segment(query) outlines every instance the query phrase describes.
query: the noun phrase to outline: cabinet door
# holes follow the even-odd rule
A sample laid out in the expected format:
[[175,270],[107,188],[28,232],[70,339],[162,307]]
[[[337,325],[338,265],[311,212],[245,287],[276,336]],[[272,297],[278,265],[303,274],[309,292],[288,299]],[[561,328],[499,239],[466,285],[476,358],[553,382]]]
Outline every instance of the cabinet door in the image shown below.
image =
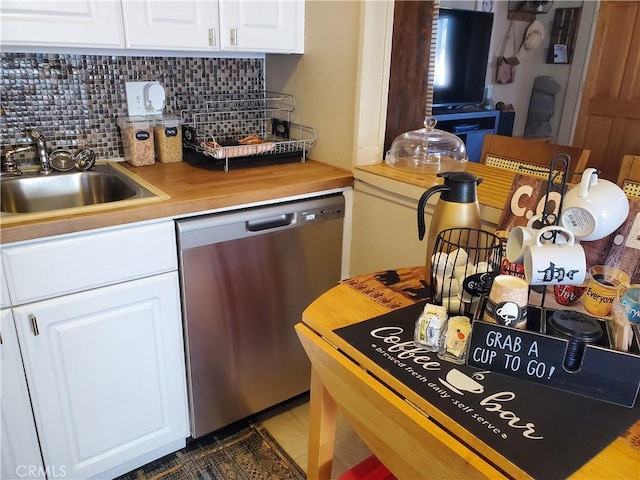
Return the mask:
[[188,434],[186,388],[178,280],[176,271],[165,274],[30,304],[15,308],[14,314],[45,465],[65,465],[67,478],[89,478],[128,463],[131,469],[141,465],[130,465],[136,459],[147,456],[142,464],[149,461],[148,454],[180,440],[184,441]]
[[218,28],[218,0],[186,0],[182,1],[170,0],[123,0],[123,15],[127,48],[163,49],[168,50],[219,51]]
[[[1,453],[0,478],[6,479],[21,478],[45,478],[45,471],[43,467],[31,406],[12,314],[10,309],[4,309],[0,311],[1,317],[0,371],[1,379],[0,402],[1,408]],[[58,469],[57,476],[65,476],[63,471]]]
[[281,0],[259,1],[235,0],[223,0],[219,2],[221,50],[284,53],[303,53],[304,47],[304,0]]
[[1,38],[3,45],[29,46],[96,47],[124,47],[124,40],[122,26],[120,4],[118,0],[55,1],[16,0],[3,0],[0,8]]
[[4,308],[10,306],[11,303],[9,294],[8,287],[5,275],[4,267],[2,262],[1,255],[0,258],[0,307]]

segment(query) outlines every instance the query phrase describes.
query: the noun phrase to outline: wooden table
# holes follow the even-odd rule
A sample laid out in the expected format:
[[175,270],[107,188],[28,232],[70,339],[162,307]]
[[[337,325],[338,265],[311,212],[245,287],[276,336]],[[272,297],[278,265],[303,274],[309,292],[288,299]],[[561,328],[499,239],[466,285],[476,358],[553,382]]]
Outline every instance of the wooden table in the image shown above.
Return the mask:
[[[336,418],[338,409],[371,450],[397,478],[413,480],[424,478],[531,478],[526,472],[481,441],[472,434],[336,334],[335,329],[378,316],[414,303],[413,293],[420,290],[423,268],[397,270],[401,278],[408,280],[389,289],[376,280],[386,273],[373,274],[344,281],[315,300],[305,311],[296,331],[312,363],[308,465],[307,474],[309,479],[329,479],[331,474]],[[640,479],[640,421],[570,476],[577,479]]]

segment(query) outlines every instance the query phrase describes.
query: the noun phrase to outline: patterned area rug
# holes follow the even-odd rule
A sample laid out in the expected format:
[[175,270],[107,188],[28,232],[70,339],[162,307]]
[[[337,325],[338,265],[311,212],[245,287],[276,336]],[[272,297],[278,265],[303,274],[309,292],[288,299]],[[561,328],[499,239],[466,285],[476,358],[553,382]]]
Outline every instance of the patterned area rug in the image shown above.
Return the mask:
[[262,425],[248,421],[238,423],[188,444],[184,449],[166,456],[116,479],[121,480],[192,480],[302,480],[307,479],[303,471],[278,444]]

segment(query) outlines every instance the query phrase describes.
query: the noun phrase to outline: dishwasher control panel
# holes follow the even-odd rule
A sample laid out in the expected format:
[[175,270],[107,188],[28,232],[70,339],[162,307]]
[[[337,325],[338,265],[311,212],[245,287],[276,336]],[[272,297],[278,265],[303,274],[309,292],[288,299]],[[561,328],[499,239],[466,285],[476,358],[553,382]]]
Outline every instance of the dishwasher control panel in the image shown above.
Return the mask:
[[298,212],[298,218],[300,223],[309,223],[319,221],[323,221],[335,219],[339,219],[344,217],[344,212],[342,207],[336,207],[330,207],[305,210]]

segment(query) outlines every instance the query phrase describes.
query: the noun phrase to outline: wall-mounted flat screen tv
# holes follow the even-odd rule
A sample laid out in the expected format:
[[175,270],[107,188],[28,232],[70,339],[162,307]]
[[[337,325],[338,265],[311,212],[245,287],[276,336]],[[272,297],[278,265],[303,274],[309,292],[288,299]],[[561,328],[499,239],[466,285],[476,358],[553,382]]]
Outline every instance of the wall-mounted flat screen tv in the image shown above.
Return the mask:
[[456,107],[482,104],[493,20],[493,13],[468,10],[441,8],[439,12],[436,48],[433,107]]

